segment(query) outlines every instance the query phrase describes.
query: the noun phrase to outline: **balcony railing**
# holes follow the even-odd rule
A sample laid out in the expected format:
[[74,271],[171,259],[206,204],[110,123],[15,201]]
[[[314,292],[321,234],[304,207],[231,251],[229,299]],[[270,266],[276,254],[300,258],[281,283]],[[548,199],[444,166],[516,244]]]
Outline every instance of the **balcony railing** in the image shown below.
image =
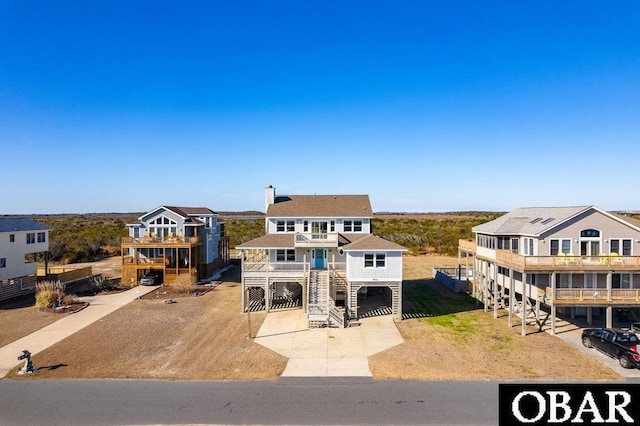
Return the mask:
[[[243,262],[243,271],[285,271],[308,270],[312,269],[312,263],[308,262],[252,262],[247,261]],[[328,264],[328,269],[338,271],[342,271],[346,270],[346,263],[334,263]]]
[[338,241],[338,233],[297,233],[295,236],[295,243],[296,247],[337,247]]
[[609,255],[603,254],[595,256],[581,256],[563,253],[553,256],[526,256],[513,253],[507,250],[493,249],[489,249],[477,247],[475,241],[463,240],[459,240],[459,248],[474,253],[479,257],[494,260],[497,264],[522,270],[529,271],[547,271],[551,270],[564,271],[584,270],[588,271],[609,270],[615,271],[620,270],[640,270],[640,256],[621,256],[613,254]]
[[[555,301],[560,303],[565,302],[605,303],[628,302],[633,302],[640,303],[640,289],[618,289],[592,288],[573,288],[571,289],[556,289],[556,296]],[[546,288],[546,299],[552,299],[552,288]]]
[[464,240],[460,239],[459,242],[459,248],[466,251],[475,253],[476,251],[476,242],[471,240]]
[[181,236],[179,237],[122,237],[121,243],[124,244],[178,244],[182,243],[191,244],[196,244],[202,242],[202,238],[198,236],[192,237],[185,237]]

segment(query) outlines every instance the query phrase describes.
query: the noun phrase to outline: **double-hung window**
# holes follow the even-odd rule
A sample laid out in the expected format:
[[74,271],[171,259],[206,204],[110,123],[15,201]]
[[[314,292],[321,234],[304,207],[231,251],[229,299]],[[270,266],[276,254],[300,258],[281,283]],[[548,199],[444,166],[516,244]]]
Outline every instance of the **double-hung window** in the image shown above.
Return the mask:
[[384,268],[386,265],[386,253],[364,253],[364,268]]
[[610,253],[616,253],[620,255],[627,256],[631,255],[632,239],[610,239]]
[[276,261],[279,262],[294,262],[295,260],[295,250],[293,249],[277,249],[276,252]]
[[27,233],[26,236],[26,244],[34,244],[36,240],[35,235],[35,233]]
[[37,235],[37,242],[40,243],[46,242],[46,233],[44,232],[38,232]]
[[276,223],[276,232],[294,232],[295,230],[295,221],[291,220],[278,220]]
[[550,255],[554,256],[560,253],[567,254],[571,252],[571,239],[550,239]]

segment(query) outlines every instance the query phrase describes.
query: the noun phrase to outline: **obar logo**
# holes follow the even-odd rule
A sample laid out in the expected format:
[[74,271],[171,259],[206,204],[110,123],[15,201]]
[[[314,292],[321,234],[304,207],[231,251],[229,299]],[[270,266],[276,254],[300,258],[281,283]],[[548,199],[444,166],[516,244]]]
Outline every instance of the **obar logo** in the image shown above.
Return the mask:
[[569,384],[565,385],[551,384],[519,385],[508,384],[499,386],[499,415],[500,425],[554,425],[615,424],[619,425],[640,423],[640,385],[616,384],[579,385]]

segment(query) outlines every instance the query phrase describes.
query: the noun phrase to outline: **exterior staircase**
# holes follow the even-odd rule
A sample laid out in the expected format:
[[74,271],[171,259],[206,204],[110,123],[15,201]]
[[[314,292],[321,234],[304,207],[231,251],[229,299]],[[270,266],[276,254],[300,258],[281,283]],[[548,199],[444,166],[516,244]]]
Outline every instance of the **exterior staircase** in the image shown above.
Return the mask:
[[311,270],[309,276],[309,280],[308,287],[309,291],[308,298],[308,320],[310,328],[337,327],[345,327],[345,319],[344,309],[336,307],[334,302],[329,295],[329,275],[327,271],[321,271]]

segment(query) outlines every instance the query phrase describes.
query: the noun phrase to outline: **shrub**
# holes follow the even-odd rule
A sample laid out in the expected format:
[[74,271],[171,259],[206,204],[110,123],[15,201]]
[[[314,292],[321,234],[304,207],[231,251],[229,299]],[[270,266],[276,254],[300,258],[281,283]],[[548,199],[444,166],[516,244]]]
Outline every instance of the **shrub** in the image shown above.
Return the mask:
[[192,291],[194,287],[196,281],[195,277],[193,277],[189,274],[182,274],[178,275],[174,282],[171,286],[176,291],[180,293],[188,293]]
[[113,288],[113,283],[111,279],[107,278],[104,275],[100,274],[94,276],[89,279],[90,283],[93,288],[98,291],[102,291],[109,290]]
[[36,293],[44,291],[50,291],[57,292],[59,289],[61,294],[64,294],[66,288],[66,284],[59,281],[41,281],[36,283]]
[[51,290],[43,290],[36,293],[36,297],[35,306],[41,308],[47,308],[57,303],[58,296],[57,291]]
[[59,281],[42,281],[36,283],[36,299],[35,306],[37,307],[46,308],[58,303],[58,294],[60,298],[64,298],[65,293],[66,284]]
[[69,305],[80,302],[77,296],[72,294],[67,294],[69,295],[65,295],[62,302],[63,305]]

